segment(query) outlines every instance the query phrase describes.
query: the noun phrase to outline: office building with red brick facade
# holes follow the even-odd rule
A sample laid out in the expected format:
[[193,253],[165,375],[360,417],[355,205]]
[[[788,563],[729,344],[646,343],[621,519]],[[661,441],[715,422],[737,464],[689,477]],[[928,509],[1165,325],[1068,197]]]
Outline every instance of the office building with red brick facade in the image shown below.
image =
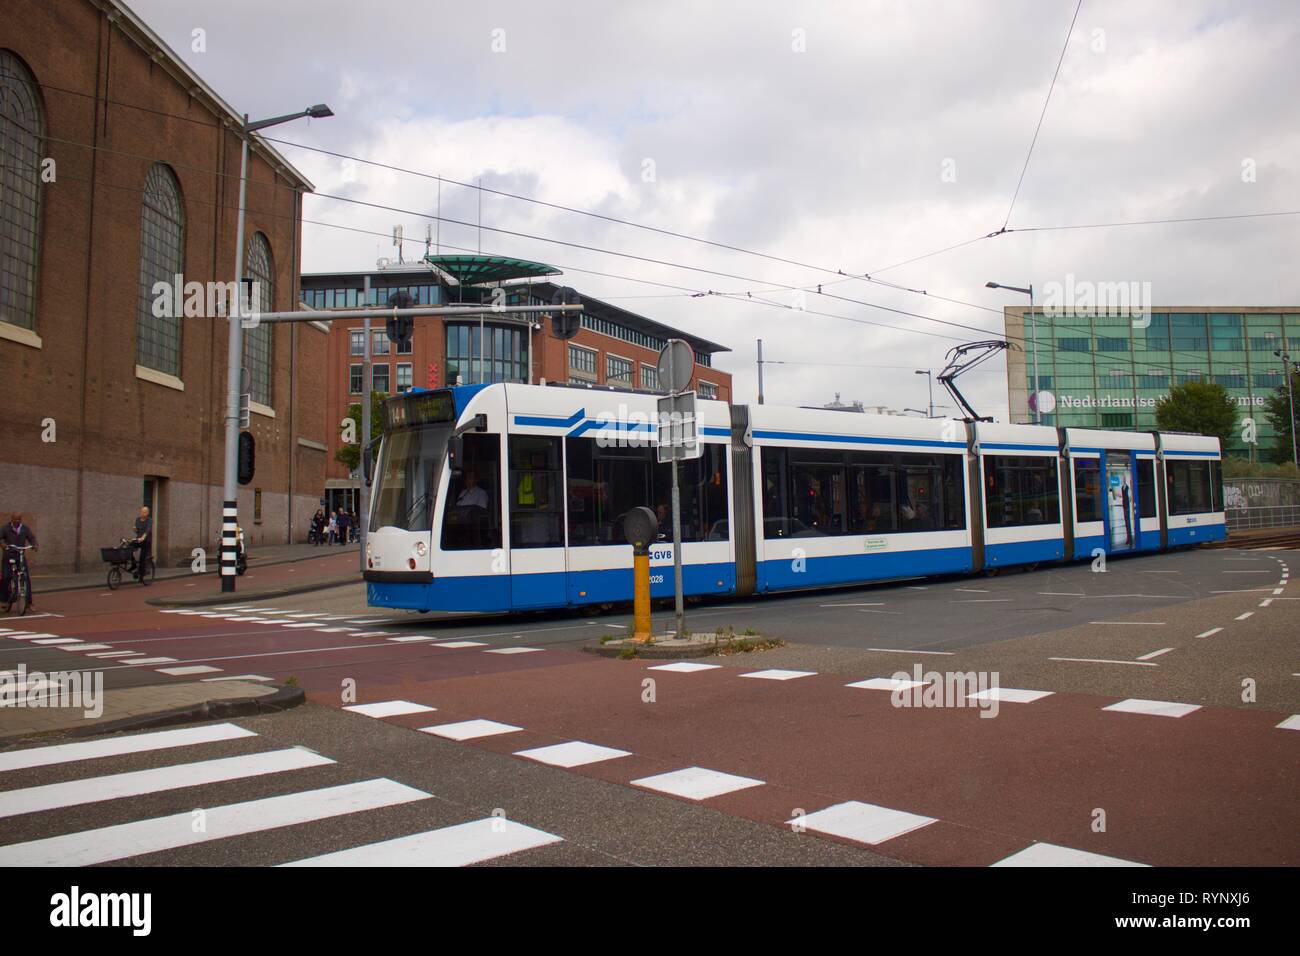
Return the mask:
[[[40,540],[35,572],[99,567],[99,549],[129,534],[141,503],[154,508],[157,563],[189,561],[192,548],[203,547],[214,562],[221,524],[227,369],[227,324],[223,308],[188,317],[158,306],[158,282],[232,283],[234,279],[242,118],[123,3],[112,0],[4,0],[0,27],[0,145],[5,153],[0,185],[0,375],[6,386],[0,423],[0,511],[23,511]],[[304,539],[326,475],[325,379],[329,327],[320,323],[249,329],[244,338],[257,457],[254,480],[239,492],[240,516],[251,546]],[[302,195],[312,184],[255,134],[250,148],[245,274],[260,282],[262,311],[295,309],[299,296]]]
[[[408,350],[402,353],[389,341],[383,321],[371,320],[373,391],[390,395],[412,387],[429,388],[484,382],[561,382],[657,390],[656,362],[660,348],[670,338],[685,339],[695,351],[696,365],[691,386],[703,397],[732,401],[731,375],[713,367],[713,357],[727,348],[587,295],[578,290],[583,308],[579,331],[568,340],[556,336],[552,323],[537,315],[486,314],[481,317],[417,317]],[[356,308],[364,304],[387,305],[395,293],[406,292],[412,305],[449,305],[499,302],[505,305],[548,305],[559,288],[558,270],[543,264],[486,255],[442,255],[400,266],[383,260],[373,272],[309,273],[301,276],[302,304],[311,309]],[[326,380],[329,458],[325,492],[331,507],[355,507],[359,479],[334,458],[343,441],[342,425],[350,406],[362,401],[365,341],[363,319],[332,319]],[[480,349],[480,334],[488,347]]]

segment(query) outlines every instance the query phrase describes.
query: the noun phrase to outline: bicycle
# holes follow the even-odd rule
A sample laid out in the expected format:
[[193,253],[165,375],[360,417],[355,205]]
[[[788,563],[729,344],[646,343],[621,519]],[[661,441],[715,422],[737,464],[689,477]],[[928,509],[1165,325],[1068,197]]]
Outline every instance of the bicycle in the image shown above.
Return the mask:
[[144,586],[155,580],[156,566],[153,558],[147,558],[139,565],[135,560],[135,550],[128,539],[122,538],[117,548],[101,548],[101,559],[111,565],[107,575],[107,583],[110,590],[116,590],[121,584],[124,572],[129,573]]
[[29,570],[26,557],[26,551],[31,550],[33,545],[8,545],[6,549],[5,561],[9,564],[9,583],[8,592],[5,596],[6,604],[6,615],[11,612],[15,603],[17,603],[19,616],[25,615],[30,605],[30,591]]

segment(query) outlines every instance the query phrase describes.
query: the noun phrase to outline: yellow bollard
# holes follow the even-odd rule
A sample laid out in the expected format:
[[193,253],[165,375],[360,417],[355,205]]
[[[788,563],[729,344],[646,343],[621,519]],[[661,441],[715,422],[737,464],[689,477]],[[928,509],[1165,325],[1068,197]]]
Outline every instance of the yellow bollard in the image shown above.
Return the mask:
[[651,542],[655,540],[657,529],[657,517],[651,509],[642,506],[631,509],[623,518],[625,539],[633,546],[634,600],[634,633],[631,640],[647,644],[652,638],[652,628],[650,608],[650,564],[649,551]]
[[634,553],[634,640],[641,642],[649,641],[651,634],[650,568],[648,548],[642,553]]

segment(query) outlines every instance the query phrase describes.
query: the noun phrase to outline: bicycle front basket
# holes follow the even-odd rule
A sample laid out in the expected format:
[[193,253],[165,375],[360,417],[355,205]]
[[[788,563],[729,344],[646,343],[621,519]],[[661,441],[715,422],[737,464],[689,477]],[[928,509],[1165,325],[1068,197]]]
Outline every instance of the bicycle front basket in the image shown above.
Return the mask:
[[113,564],[126,563],[130,561],[131,555],[131,549],[116,547],[114,548],[101,548],[101,559],[105,562]]

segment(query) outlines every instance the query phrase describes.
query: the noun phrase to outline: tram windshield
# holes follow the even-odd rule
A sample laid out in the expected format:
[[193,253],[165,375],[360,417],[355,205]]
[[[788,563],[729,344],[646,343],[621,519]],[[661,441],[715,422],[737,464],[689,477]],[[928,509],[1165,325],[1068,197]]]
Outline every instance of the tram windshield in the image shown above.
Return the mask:
[[450,422],[402,428],[388,432],[385,436],[377,469],[370,523],[370,532],[390,526],[409,531],[427,531],[431,529],[438,484],[453,426]]

